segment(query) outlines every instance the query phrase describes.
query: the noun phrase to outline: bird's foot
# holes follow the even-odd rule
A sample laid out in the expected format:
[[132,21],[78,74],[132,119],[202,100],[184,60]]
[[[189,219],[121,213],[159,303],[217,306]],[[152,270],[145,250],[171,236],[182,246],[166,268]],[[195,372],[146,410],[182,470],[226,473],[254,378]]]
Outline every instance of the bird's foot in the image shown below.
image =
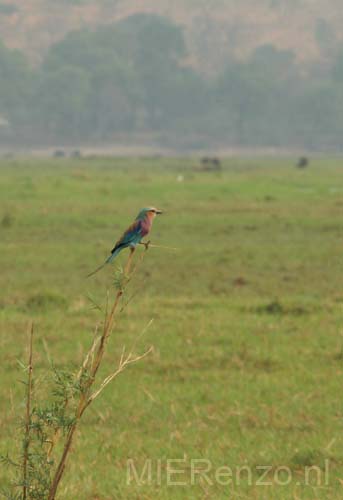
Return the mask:
[[146,242],[140,242],[140,244],[145,246],[145,247],[146,252],[149,248],[149,246],[151,242],[150,240]]

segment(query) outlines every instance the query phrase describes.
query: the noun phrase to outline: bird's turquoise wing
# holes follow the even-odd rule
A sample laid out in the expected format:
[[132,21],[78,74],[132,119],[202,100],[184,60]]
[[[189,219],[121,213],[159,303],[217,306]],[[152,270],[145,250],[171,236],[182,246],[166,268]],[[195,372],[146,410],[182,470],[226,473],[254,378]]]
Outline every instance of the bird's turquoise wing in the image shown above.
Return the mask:
[[112,254],[118,250],[129,246],[138,244],[142,237],[141,229],[142,231],[141,220],[136,220],[128,228],[117,242],[114,248],[112,249],[111,254]]
[[113,261],[113,260],[120,251],[128,247],[137,245],[141,241],[143,234],[142,221],[136,219],[129,227],[118,241],[112,250],[111,253],[104,263],[104,264],[88,275],[91,276],[97,272],[101,269],[107,264]]

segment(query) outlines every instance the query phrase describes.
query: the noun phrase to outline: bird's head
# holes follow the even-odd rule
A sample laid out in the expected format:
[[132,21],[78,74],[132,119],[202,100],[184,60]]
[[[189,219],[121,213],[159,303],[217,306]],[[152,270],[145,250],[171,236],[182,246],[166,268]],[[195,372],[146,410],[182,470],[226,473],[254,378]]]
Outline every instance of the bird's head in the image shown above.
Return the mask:
[[143,208],[139,213],[136,219],[137,220],[142,220],[146,218],[147,217],[150,219],[154,219],[155,216],[163,213],[162,212],[162,211],[154,207],[146,207],[148,208]]

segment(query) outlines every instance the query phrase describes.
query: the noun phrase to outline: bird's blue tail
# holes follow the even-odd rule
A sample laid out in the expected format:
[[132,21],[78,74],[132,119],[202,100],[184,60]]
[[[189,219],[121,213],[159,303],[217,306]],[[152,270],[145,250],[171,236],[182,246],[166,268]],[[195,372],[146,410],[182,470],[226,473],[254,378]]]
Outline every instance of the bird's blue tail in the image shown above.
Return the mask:
[[92,276],[102,269],[107,264],[113,261],[117,254],[120,252],[121,248],[117,248],[119,249],[114,250],[104,263],[95,270],[86,276],[87,278]]
[[118,248],[114,250],[106,260],[104,264],[106,264],[112,262],[114,259],[118,254],[121,250],[123,248]]

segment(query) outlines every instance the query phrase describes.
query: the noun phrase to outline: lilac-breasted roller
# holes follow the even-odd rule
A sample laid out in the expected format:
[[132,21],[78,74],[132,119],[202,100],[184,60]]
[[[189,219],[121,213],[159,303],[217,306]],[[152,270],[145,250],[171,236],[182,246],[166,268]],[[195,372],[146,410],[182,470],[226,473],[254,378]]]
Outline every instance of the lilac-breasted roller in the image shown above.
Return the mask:
[[150,233],[153,220],[157,214],[161,214],[163,212],[153,207],[151,207],[141,209],[133,223],[127,229],[116,243],[109,256],[103,264],[98,268],[86,277],[89,277],[101,270],[105,265],[113,261],[114,258],[125,248],[130,248],[132,252],[138,243],[139,245],[142,239]]

